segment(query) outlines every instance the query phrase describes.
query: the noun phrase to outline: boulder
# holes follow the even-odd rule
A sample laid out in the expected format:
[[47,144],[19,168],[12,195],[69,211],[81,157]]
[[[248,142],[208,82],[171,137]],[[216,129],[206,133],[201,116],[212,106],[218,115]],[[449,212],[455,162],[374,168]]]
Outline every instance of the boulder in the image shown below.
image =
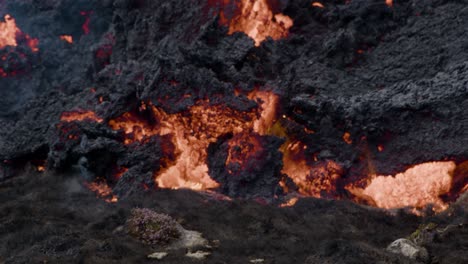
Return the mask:
[[417,245],[413,242],[407,239],[398,239],[391,243],[387,248],[387,250],[393,253],[403,255],[409,258],[415,260],[426,261],[430,258],[426,249]]

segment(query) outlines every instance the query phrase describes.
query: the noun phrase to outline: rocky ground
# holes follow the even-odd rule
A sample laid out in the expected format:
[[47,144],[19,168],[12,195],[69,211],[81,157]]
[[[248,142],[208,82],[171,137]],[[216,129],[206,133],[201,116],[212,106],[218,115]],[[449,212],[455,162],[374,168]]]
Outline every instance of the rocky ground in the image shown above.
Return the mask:
[[[94,194],[81,185],[81,178],[32,172],[26,172],[22,175],[0,183],[0,220],[2,224],[0,230],[0,262],[6,263],[249,263],[253,260],[263,259],[267,263],[421,263],[389,252],[385,249],[393,240],[410,236],[421,223],[437,223],[441,229],[450,225],[452,229],[425,245],[430,256],[427,263],[466,263],[468,259],[467,251],[468,247],[467,208],[466,198],[446,214],[429,218],[420,218],[402,212],[394,214],[370,208],[365,208],[349,202],[308,199],[301,200],[293,207],[281,208],[249,201],[221,201],[210,195],[186,191],[153,191],[145,192],[115,204],[110,204],[96,198]],[[130,210],[136,207],[151,208],[158,212],[168,214],[178,221],[185,229],[200,231],[210,246],[199,246],[191,249],[183,248],[169,250],[163,247],[148,246],[128,235],[122,227],[129,216]],[[199,250],[211,253],[203,261],[184,256],[190,251],[195,252]],[[147,258],[153,252],[168,252],[167,256],[161,261]]]

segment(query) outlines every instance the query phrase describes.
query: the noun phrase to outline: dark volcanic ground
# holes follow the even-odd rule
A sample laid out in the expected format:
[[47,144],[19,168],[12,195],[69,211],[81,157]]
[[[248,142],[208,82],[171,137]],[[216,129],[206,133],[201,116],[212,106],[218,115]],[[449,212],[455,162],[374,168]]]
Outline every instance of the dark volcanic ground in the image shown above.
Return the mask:
[[[419,263],[384,251],[385,247],[396,238],[405,237],[412,233],[421,222],[432,222],[444,226],[466,222],[468,205],[465,197],[464,205],[460,202],[458,209],[449,210],[453,214],[450,218],[445,214],[437,217],[422,219],[402,213],[396,216],[374,209],[366,208],[347,202],[312,199],[300,200],[294,207],[280,208],[241,201],[229,202],[213,199],[209,196],[188,191],[154,191],[142,192],[116,204],[109,204],[95,198],[93,194],[81,186],[76,178],[34,173],[26,173],[22,176],[0,183],[0,218],[2,225],[0,229],[0,262],[11,263],[155,263],[145,258],[148,254],[165,249],[151,248],[142,244],[124,233],[118,232],[118,227],[124,224],[131,207],[148,207],[171,215],[181,223],[185,228],[202,232],[214,248],[204,250],[213,253],[202,263],[248,263],[254,259],[264,259],[266,263],[347,263]],[[433,263],[465,263],[468,259],[467,251],[468,229],[466,225],[456,229],[428,246]],[[172,251],[161,263],[201,263],[185,257],[186,249]]]
[[[281,112],[298,125],[317,131],[313,135],[291,133],[308,145],[308,155],[319,153],[318,158],[334,160],[342,166],[348,178],[367,173],[367,162],[362,162],[363,153],[372,158],[375,169],[383,174],[399,171],[411,164],[444,159],[463,161],[468,157],[468,2],[441,0],[394,0],[394,8],[387,7],[383,0],[324,1],[325,9],[312,8],[309,1],[277,0],[279,9],[294,20],[289,37],[278,41],[268,40],[256,49],[253,41],[241,32],[228,36],[226,28],[219,26],[217,12],[209,9],[205,0],[113,0],[95,1],[84,0],[0,1],[0,15],[11,13],[22,31],[39,40],[39,52],[35,53],[22,44],[0,50],[9,59],[0,61],[0,67],[7,72],[19,72],[15,77],[0,78],[0,161],[0,228],[0,262],[15,263],[122,263],[147,261],[146,255],[155,251],[114,230],[125,222],[131,208],[138,206],[149,207],[179,219],[184,227],[202,232],[214,245],[207,263],[248,263],[249,259],[264,258],[266,263],[412,263],[407,259],[388,253],[383,249],[393,240],[410,235],[421,222],[436,222],[442,225],[467,223],[466,204],[450,213],[427,219],[402,214],[395,216],[347,202],[306,199],[291,208],[279,208],[250,201],[221,202],[206,195],[188,191],[142,190],[141,182],[153,187],[152,176],[159,168],[162,154],[161,137],[152,138],[151,144],[131,148],[123,144],[120,136],[105,125],[92,123],[77,124],[80,140],[62,141],[56,125],[62,112],[80,108],[93,110],[106,121],[138,107],[141,101],[148,101],[170,113],[184,111],[198,99],[213,98],[239,110],[255,107],[255,103],[234,95],[235,87],[248,92],[257,86],[281,95]],[[103,171],[118,164],[131,168],[114,188],[123,198],[116,204],[107,204],[79,184],[84,180],[72,170],[83,156],[92,162],[91,172]],[[432,263],[468,263],[468,233],[466,226],[428,246]],[[168,263],[190,263],[182,250],[172,253],[164,260]],[[48,173],[34,173],[29,163],[47,159]],[[58,38],[64,34],[73,36],[74,42],[71,46]],[[346,130],[356,144],[348,145],[341,138]],[[271,196],[271,193],[257,193],[254,187],[246,196]],[[385,145],[385,152],[376,151],[379,144]],[[89,33],[83,28],[89,18]]]

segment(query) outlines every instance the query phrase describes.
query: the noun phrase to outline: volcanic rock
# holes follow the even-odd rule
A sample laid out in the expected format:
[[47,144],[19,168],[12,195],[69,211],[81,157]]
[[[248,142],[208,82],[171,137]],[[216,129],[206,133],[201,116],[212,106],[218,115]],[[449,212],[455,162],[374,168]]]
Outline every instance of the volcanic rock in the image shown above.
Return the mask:
[[208,245],[208,241],[202,237],[202,235],[200,232],[189,230],[184,229],[183,227],[179,225],[178,227],[180,234],[181,232],[181,237],[176,241],[175,241],[168,246],[169,249],[182,249],[180,248],[190,249],[200,247],[205,247]]
[[186,257],[187,257],[199,260],[203,260],[207,258],[207,257],[212,254],[210,252],[200,251],[201,250],[194,252],[189,251],[186,255]]
[[410,259],[419,260],[426,262],[429,258],[429,257],[428,253],[426,249],[417,245],[413,242],[407,239],[397,239],[388,246],[387,249],[389,251],[396,254],[400,254],[410,258]]
[[148,255],[147,257],[150,259],[154,259],[161,260],[167,256],[169,254],[166,252],[155,252],[153,253]]

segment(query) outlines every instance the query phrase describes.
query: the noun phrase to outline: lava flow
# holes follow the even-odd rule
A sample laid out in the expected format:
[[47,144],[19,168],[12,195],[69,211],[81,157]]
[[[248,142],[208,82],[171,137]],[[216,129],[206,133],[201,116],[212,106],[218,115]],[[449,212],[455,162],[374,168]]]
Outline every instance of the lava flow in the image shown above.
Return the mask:
[[367,186],[362,188],[351,186],[346,187],[352,194],[361,199],[365,200],[379,208],[392,209],[407,207],[418,209],[423,209],[430,205],[435,212],[439,212],[445,210],[449,205],[441,199],[441,195],[446,195],[450,192],[452,184],[453,174],[456,168],[456,164],[451,161],[447,162],[430,162],[417,165],[409,169],[402,173],[399,173],[393,176],[372,175]]
[[[287,141],[281,148],[283,155],[283,168],[282,172],[288,176],[296,185],[299,193],[306,196],[310,196],[318,198],[339,198],[336,192],[337,182],[341,177],[343,173],[341,166],[331,160],[316,162],[312,165],[309,164],[304,151],[307,147],[306,145],[299,141]],[[284,182],[282,182],[281,185],[285,191],[289,191]]]
[[[272,5],[269,0],[235,0],[235,2],[223,0],[221,4],[224,8],[220,12],[220,24],[230,27],[228,34],[230,35],[236,32],[243,32],[255,41],[255,46],[259,46],[268,36],[275,40],[285,38],[293,24],[293,20],[289,17],[280,13],[274,14],[272,9]],[[227,6],[235,4],[236,9],[233,16],[228,14],[231,13],[227,11]]]
[[243,171],[249,171],[255,165],[256,161],[261,160],[264,156],[263,148],[257,134],[242,133],[236,135],[231,139],[228,142],[229,147],[228,156],[225,163],[226,167],[230,175],[235,175]]
[[[109,126],[115,130],[122,130],[126,133],[125,143],[130,144],[137,141],[141,142],[150,136],[157,135],[161,136],[168,135],[172,137],[172,143],[175,147],[176,160],[170,165],[155,174],[155,179],[159,187],[176,189],[181,188],[188,188],[196,190],[214,189],[220,185],[208,175],[207,154],[207,149],[210,144],[216,142],[219,137],[226,134],[238,135],[245,132],[249,136],[253,133],[263,135],[272,124],[277,103],[277,95],[271,92],[254,90],[248,97],[260,101],[261,111],[242,112],[220,105],[210,105],[208,100],[200,101],[185,112],[173,114],[169,114],[151,104],[143,104],[140,110],[150,110],[156,124],[151,124],[132,113],[126,113],[120,117],[109,121]],[[230,156],[232,160],[235,156]]]
[[92,182],[90,183],[85,183],[85,186],[92,191],[95,192],[98,197],[109,203],[115,203],[118,201],[118,197],[112,193],[112,189],[104,182]]
[[4,17],[5,22],[0,22],[0,48],[3,48],[7,46],[18,46],[18,39],[22,38],[25,42],[30,48],[33,52],[37,52],[39,50],[37,46],[39,42],[37,38],[32,38],[28,35],[23,33],[17,26],[14,18],[7,14]]
[[85,110],[75,110],[77,111],[63,112],[60,118],[61,121],[63,122],[82,121],[86,120],[87,121],[94,121],[99,123],[103,121],[103,120],[96,115],[93,111]]
[[70,35],[62,35],[61,34],[60,39],[70,44],[74,43],[73,42],[73,37]]

